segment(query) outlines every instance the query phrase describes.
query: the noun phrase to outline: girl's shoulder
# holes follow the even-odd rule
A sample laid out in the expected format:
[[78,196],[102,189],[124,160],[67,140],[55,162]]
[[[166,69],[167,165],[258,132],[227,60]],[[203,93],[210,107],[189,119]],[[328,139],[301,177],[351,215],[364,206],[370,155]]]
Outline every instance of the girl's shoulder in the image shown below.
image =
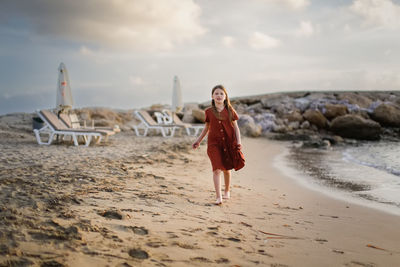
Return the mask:
[[213,107],[209,107],[205,109],[205,114],[208,114],[210,117],[211,114],[215,114],[213,112]]
[[212,106],[207,108],[206,107],[205,112],[212,112]]
[[212,111],[212,107],[209,107],[205,109],[205,115],[206,119],[205,120],[206,122],[210,122],[214,116],[213,112]]

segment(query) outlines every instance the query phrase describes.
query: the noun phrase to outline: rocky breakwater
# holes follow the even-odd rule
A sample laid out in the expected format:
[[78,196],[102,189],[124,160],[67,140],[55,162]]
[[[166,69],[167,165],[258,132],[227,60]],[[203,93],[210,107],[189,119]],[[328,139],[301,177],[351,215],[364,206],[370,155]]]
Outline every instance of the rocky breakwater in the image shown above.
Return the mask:
[[85,107],[87,108],[75,109],[71,112],[77,114],[80,120],[81,124],[85,123],[89,127],[93,125],[97,127],[109,127],[113,128],[117,125],[121,130],[126,131],[131,130],[130,125],[139,123],[133,114],[133,110],[121,110],[99,107]]
[[[388,138],[398,140],[400,136],[400,92],[393,91],[344,92],[306,92],[278,93],[246,97],[232,98],[231,102],[240,116],[238,123],[243,135],[254,137],[264,136],[281,140],[300,140],[304,142],[304,146],[324,147],[343,142],[353,142],[353,140],[378,140],[382,138]],[[185,112],[191,115],[191,119],[198,110],[193,105]],[[200,108],[205,109],[210,103],[199,104]]]

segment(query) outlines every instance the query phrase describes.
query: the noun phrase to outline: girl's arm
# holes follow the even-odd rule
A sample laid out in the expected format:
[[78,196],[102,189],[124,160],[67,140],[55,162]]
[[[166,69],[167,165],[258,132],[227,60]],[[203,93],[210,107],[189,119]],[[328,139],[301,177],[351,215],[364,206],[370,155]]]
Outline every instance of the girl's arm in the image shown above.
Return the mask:
[[237,124],[237,121],[233,121],[233,123],[234,129],[236,134],[237,144],[239,148],[240,150],[242,146],[241,145],[241,139],[240,132],[239,128]]
[[196,149],[198,147],[205,136],[206,135],[207,135],[209,128],[209,123],[207,122],[206,121],[205,126],[203,130],[200,135],[192,145],[193,149]]

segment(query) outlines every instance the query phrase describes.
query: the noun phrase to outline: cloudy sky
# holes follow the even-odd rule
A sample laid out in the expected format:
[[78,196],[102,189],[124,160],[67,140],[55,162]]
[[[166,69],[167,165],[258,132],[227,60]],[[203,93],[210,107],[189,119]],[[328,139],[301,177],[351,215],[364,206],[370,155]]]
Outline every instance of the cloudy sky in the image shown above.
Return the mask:
[[217,84],[225,84],[231,97],[281,91],[312,90],[400,90],[400,0],[167,0],[0,0],[0,113],[23,111],[31,112],[39,108],[50,108],[55,106],[58,67],[61,62],[65,63],[69,72],[72,91],[76,107],[99,106],[129,109],[143,107],[156,103],[171,104],[173,75],[180,77],[185,102],[203,102],[210,99],[210,89]]

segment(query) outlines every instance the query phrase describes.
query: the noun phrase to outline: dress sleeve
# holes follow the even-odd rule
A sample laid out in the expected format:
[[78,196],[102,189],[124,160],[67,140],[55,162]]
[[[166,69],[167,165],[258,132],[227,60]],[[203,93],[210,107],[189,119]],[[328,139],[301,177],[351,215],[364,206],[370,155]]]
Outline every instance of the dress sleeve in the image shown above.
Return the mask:
[[238,115],[234,109],[232,109],[232,120],[235,121],[239,119]]
[[208,122],[209,124],[210,120],[209,114],[209,110],[208,108],[205,112],[205,122]]

